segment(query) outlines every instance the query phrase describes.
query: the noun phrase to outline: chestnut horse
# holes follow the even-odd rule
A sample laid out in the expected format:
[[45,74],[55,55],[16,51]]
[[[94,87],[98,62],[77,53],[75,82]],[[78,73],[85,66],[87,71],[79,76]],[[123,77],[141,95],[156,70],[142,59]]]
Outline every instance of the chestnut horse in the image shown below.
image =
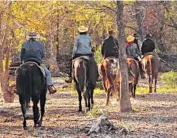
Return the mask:
[[158,74],[160,66],[160,62],[159,58],[154,54],[150,53],[145,55],[144,56],[142,60],[142,67],[144,71],[148,76],[149,80],[149,93],[152,93],[152,88],[153,80],[155,80],[154,85],[154,92],[156,92],[156,87]]
[[[107,95],[107,100],[106,105],[110,104],[109,103],[109,97],[111,93],[112,95],[112,92],[119,92],[119,91],[119,87],[115,84],[117,84],[116,79],[117,81],[117,77],[119,73],[119,70],[118,59],[117,59],[113,57],[108,57],[104,59],[103,58],[103,62],[102,60],[100,67],[99,65],[99,73],[102,78],[102,85]],[[119,96],[119,93],[118,94],[117,96]]]
[[[109,57],[105,59],[104,59],[101,64],[99,68],[99,73],[102,78],[102,84],[105,91],[107,95],[107,98],[106,105],[110,104],[109,103],[109,96],[113,93],[111,92],[115,92],[119,100],[120,90],[120,82],[121,78],[120,75],[118,59],[117,59],[113,57]],[[128,72],[129,80],[129,90],[133,97],[135,97],[136,86],[138,82],[139,74],[139,68],[138,64],[136,60],[130,57],[129,57],[125,60],[127,61],[129,73]]]

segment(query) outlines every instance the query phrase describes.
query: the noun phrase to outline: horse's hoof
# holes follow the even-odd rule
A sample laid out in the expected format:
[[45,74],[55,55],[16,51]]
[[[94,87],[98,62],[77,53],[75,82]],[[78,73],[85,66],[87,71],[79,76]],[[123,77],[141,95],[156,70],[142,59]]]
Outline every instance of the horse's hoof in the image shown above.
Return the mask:
[[85,110],[85,114],[86,113],[91,110],[90,109],[90,108],[87,107]]
[[25,127],[23,127],[24,130],[28,130],[27,129],[26,125]]
[[41,127],[42,126],[42,122],[40,121],[38,121],[38,127]]

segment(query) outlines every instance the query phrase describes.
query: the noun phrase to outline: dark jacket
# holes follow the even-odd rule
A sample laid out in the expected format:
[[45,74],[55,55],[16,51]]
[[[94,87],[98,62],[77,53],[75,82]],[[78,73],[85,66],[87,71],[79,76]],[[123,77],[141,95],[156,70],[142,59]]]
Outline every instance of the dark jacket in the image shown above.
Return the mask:
[[110,38],[105,39],[105,40],[102,47],[101,51],[102,55],[104,58],[109,57],[111,56],[119,58],[118,57],[119,53],[119,49],[118,42],[116,39],[111,36],[108,37]]
[[143,55],[149,52],[153,52],[154,48],[155,50],[155,45],[154,41],[149,38],[147,39],[143,42],[141,50],[142,54]]
[[23,43],[22,49],[21,52],[21,59],[22,63],[24,60],[24,62],[29,61],[34,61],[40,64],[42,63],[42,59],[44,58],[43,45],[41,42],[34,39],[31,39]]

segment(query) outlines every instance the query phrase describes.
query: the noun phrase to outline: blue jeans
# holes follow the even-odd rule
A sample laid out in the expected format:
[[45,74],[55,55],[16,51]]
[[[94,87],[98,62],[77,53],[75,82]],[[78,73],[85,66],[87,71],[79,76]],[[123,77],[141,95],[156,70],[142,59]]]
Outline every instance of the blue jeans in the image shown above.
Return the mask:
[[47,87],[48,86],[54,85],[53,84],[50,71],[49,71],[45,65],[42,65],[43,68],[46,74]]

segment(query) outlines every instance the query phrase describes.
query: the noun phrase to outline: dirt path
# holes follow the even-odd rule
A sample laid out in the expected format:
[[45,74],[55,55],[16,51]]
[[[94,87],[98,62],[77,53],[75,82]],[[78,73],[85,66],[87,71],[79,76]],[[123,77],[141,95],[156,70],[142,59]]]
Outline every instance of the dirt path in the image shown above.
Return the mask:
[[[116,138],[121,136],[116,132],[104,133],[87,136],[86,133],[91,125],[95,122],[96,118],[88,115],[84,113],[78,113],[78,102],[76,92],[71,92],[63,91],[53,95],[47,95],[46,112],[43,123],[43,127],[36,129],[33,128],[33,120],[28,120],[27,124],[29,129],[25,131],[22,128],[22,119],[20,107],[17,98],[14,104],[3,104],[0,98],[0,138],[14,138],[27,137],[31,138],[35,137],[46,138],[85,138],[89,137],[110,138]],[[95,95],[95,109],[102,109],[108,112],[108,116],[109,120],[113,122],[114,126],[119,127],[123,126],[129,129],[130,131],[127,136],[127,138],[158,138],[173,138],[177,137],[177,95],[173,93],[163,94],[138,95],[135,99],[131,99],[132,106],[135,112],[129,113],[119,113],[119,104],[113,96],[111,99],[111,105],[105,107],[105,97],[104,93],[99,95]],[[84,108],[84,102],[83,105]]]

